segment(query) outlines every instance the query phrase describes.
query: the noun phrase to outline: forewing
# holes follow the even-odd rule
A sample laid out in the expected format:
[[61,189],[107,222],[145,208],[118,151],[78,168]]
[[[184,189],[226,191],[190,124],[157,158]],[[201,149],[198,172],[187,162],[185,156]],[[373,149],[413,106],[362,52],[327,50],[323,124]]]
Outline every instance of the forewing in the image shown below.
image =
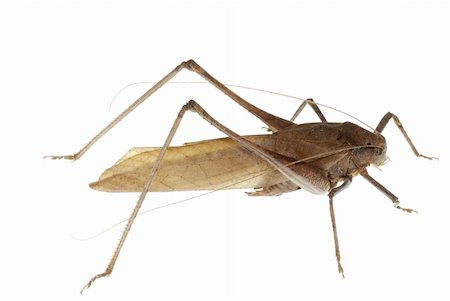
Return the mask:
[[[160,167],[150,187],[150,191],[177,191],[231,189],[264,187],[286,181],[286,178],[276,171],[265,161],[238,145],[233,141],[227,138],[191,143],[176,147],[171,147],[167,150]],[[113,166],[105,171],[100,177],[98,181],[90,184],[91,188],[102,191],[115,192],[139,192],[143,190],[144,184],[159,153],[159,148],[133,148]]]

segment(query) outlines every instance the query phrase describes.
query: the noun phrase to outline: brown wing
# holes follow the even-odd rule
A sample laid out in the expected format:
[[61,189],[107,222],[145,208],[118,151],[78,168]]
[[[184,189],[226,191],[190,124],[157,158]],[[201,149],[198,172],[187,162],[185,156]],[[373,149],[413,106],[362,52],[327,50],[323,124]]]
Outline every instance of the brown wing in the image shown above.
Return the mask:
[[[250,188],[267,188],[256,195],[270,194],[275,189],[277,194],[295,190],[289,180],[275,170],[267,162],[240,146],[229,138],[223,138],[190,143],[177,147],[169,147],[149,191],[175,191]],[[313,123],[296,125],[269,135],[263,135],[243,136],[247,139],[261,146],[274,155],[283,164],[319,155],[319,158],[306,162],[312,167],[327,172],[339,161],[348,157],[349,153],[345,151],[330,155],[325,154],[350,146],[349,142],[342,138],[342,123]],[[91,188],[98,190],[112,192],[141,192],[145,182],[160,149],[156,148],[133,148],[113,166],[103,173],[98,181],[90,184]]]
[[[213,190],[220,189],[253,188],[264,187],[284,182],[286,178],[276,171],[266,162],[238,145],[233,141],[227,138],[191,143],[176,147],[171,147],[167,150],[159,170],[156,175],[149,191],[161,191]],[[115,192],[141,192],[145,182],[157,156],[160,148],[133,148],[113,166],[105,171],[100,177],[98,181],[90,184],[91,188],[102,191]]]

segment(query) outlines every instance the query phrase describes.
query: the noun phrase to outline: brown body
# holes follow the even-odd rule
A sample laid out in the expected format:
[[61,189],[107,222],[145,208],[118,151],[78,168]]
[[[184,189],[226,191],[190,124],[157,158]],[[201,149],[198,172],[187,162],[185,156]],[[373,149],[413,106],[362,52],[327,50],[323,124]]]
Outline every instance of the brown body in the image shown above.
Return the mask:
[[[150,191],[160,191],[212,190],[225,189],[250,188],[261,189],[249,195],[277,195],[302,188],[293,183],[264,160],[227,137],[185,144],[181,146],[168,148],[157,174],[153,180]],[[357,175],[359,170],[377,161],[376,152],[380,153],[380,148],[384,156],[385,140],[381,135],[369,132],[350,122],[344,123],[312,123],[295,125],[271,134],[263,135],[243,136],[246,140],[257,144],[284,164],[306,159],[306,161],[295,164],[295,168],[305,169],[322,175],[322,181],[328,181],[328,187],[335,187],[337,183],[348,177]],[[141,192],[161,148],[133,148],[113,166],[105,171],[98,181],[90,184],[93,189],[111,192]],[[360,149],[350,149],[359,146],[365,146]],[[369,144],[375,146],[367,148]]]

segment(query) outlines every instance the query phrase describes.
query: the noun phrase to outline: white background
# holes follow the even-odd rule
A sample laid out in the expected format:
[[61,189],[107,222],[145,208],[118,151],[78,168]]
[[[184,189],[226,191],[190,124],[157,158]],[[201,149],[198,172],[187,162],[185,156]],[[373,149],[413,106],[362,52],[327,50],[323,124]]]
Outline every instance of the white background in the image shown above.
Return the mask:
[[[423,153],[441,157],[434,163],[414,156],[393,123],[385,129],[391,161],[381,172],[372,168],[370,173],[399,197],[404,206],[418,209],[419,215],[409,215],[393,209],[389,200],[361,178],[356,178],[350,188],[337,197],[335,203],[343,265],[347,276],[343,281],[337,273],[327,196],[315,196],[301,191],[275,198],[249,198],[241,191],[223,191],[148,214],[136,221],[111,278],[98,280],[87,292],[86,299],[219,300],[347,299],[449,299],[449,216],[448,193],[442,193],[448,184],[448,167],[449,36],[449,5],[446,1],[346,2],[183,2],[83,2],[73,3],[2,3],[0,7],[1,110],[0,291],[1,300],[26,299],[64,300],[81,298],[78,292],[91,276],[103,271],[121,232],[120,227],[89,241],[73,239],[91,236],[129,215],[138,194],[110,194],[93,191],[87,186],[132,146],[160,146],[178,110],[188,100],[194,98],[215,117],[239,133],[261,133],[262,124],[208,85],[181,84],[164,87],[75,163],[42,159],[43,154],[72,154],[151,85],[135,85],[123,91],[109,109],[114,94],[129,83],[158,80],[183,60],[192,58],[223,82],[251,86],[313,99],[353,114],[375,127],[386,111],[397,113],[417,147]],[[236,89],[238,93],[260,107],[289,119],[299,102],[279,97]],[[222,135],[194,115],[189,113],[174,141],[178,144]],[[143,207],[150,208],[199,193],[149,194]],[[330,121],[343,121],[349,118],[324,109]],[[200,80],[199,76],[183,71],[175,80]],[[301,121],[317,120],[311,113],[304,113]]]

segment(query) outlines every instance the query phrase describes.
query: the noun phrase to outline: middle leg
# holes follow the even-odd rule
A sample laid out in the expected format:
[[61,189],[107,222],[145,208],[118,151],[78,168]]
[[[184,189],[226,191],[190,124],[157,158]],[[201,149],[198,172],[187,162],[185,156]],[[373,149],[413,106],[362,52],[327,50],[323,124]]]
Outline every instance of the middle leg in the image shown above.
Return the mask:
[[290,121],[294,121],[302,111],[305,108],[306,104],[310,105],[310,106],[314,111],[318,117],[319,117],[322,122],[327,122],[327,121],[320,109],[317,105],[312,98],[305,99],[302,103],[291,118]]
[[334,196],[338,194],[338,193],[342,191],[350,185],[352,181],[352,177],[349,177],[344,180],[344,183],[339,186],[334,188],[330,191],[328,195],[329,199],[329,203],[330,215],[332,224],[334,241],[335,247],[335,253],[337,261],[338,266],[338,270],[344,279],[345,278],[344,273],[344,271],[341,264],[341,260],[339,244],[337,232],[337,228],[336,224],[334,208],[333,201]]

